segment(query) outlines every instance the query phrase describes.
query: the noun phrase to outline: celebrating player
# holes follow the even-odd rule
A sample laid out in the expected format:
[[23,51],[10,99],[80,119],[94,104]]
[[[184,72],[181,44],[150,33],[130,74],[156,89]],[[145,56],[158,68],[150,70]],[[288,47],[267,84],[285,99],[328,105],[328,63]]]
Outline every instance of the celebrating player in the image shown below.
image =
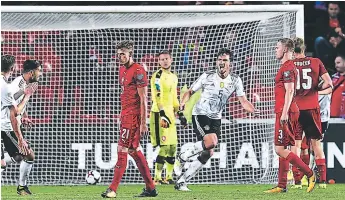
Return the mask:
[[[7,161],[7,164],[14,162],[20,163],[20,171],[19,184],[17,188],[17,193],[20,195],[30,195],[32,194],[27,185],[27,180],[31,170],[34,160],[34,152],[27,143],[21,130],[20,129],[21,119],[26,108],[26,104],[33,93],[37,88],[37,83],[41,72],[41,64],[35,60],[26,60],[23,65],[23,74],[15,79],[6,89],[2,85],[2,113],[1,136],[3,140],[5,148],[10,157]],[[14,63],[12,65],[8,64],[2,65],[4,72],[8,78],[8,71]],[[7,81],[6,77],[5,81]]]
[[[193,109],[192,116],[193,128],[196,134],[198,141],[190,148],[179,154],[178,158],[182,164],[190,162],[190,166],[186,172],[180,176],[175,186],[175,190],[189,191],[186,183],[203,167],[213,154],[213,150],[216,146],[220,135],[221,119],[222,112],[230,96],[235,92],[244,109],[252,114],[257,111],[251,103],[247,99],[243,90],[243,85],[240,77],[233,73],[231,73],[231,64],[233,56],[230,50],[226,49],[221,49],[217,56],[217,70],[209,71],[202,74],[184,95],[181,102],[180,110],[184,109],[185,104],[194,93],[201,89],[202,89],[201,97]],[[196,157],[198,153],[197,159],[191,159]]]
[[[314,152],[316,165],[320,174],[320,187],[326,187],[326,169],[325,156],[321,146],[320,140],[323,138],[321,122],[320,107],[318,100],[318,87],[320,77],[323,81],[321,90],[327,89],[328,93],[331,93],[332,81],[323,64],[318,58],[307,57],[304,55],[305,47],[303,39],[299,38],[295,38],[294,41],[295,45],[294,54],[295,58],[293,62],[297,69],[298,75],[297,74],[296,97],[296,102],[300,112],[298,127],[296,131],[296,145],[293,151],[299,155],[302,141],[302,135],[304,130],[307,144],[311,138],[311,145]],[[303,175],[295,165],[292,169],[294,174],[295,184],[294,188],[302,188],[301,181]],[[304,154],[303,153],[302,160],[309,165],[309,156]]]
[[[181,124],[186,125],[187,121],[182,112],[178,112],[179,108],[179,102],[177,96],[177,88],[178,80],[176,75],[170,71],[172,62],[172,58],[169,51],[163,51],[159,53],[159,64],[161,68],[152,75],[151,82],[152,105],[150,117],[150,122],[151,142],[154,147],[160,146],[159,152],[156,158],[155,167],[155,174],[154,179],[156,184],[173,184],[173,174],[177,145],[177,136],[175,118],[175,112],[179,113]],[[161,175],[165,161],[167,165],[166,170],[166,180],[162,180]]]
[[295,139],[294,130],[298,123],[299,111],[294,97],[297,85],[297,70],[292,60],[291,59],[294,48],[294,44],[292,40],[288,38],[283,38],[278,41],[276,48],[276,58],[280,60],[282,64],[275,78],[275,102],[276,100],[275,109],[276,116],[275,129],[275,150],[279,158],[278,182],[278,186],[264,192],[269,193],[277,193],[286,192],[287,178],[287,174],[289,170],[289,162],[294,166],[298,167],[306,174],[309,179],[309,184],[307,192],[311,192],[315,185],[316,177],[313,171],[294,153],[287,149],[288,146],[295,146]]
[[120,95],[121,101],[121,116],[120,135],[118,143],[118,159],[114,171],[113,181],[107,190],[101,194],[102,197],[107,198],[116,198],[116,192],[127,166],[127,158],[128,154],[134,159],[139,170],[145,181],[146,187],[139,196],[142,197],[154,197],[158,195],[153,182],[147,162],[143,154],[139,148],[140,140],[141,136],[146,135],[148,130],[146,123],[147,111],[147,88],[148,82],[146,72],[142,66],[134,62],[132,57],[134,44],[130,41],[123,41],[118,44],[116,48],[117,50],[117,56],[121,65],[119,75],[119,79],[122,91]]

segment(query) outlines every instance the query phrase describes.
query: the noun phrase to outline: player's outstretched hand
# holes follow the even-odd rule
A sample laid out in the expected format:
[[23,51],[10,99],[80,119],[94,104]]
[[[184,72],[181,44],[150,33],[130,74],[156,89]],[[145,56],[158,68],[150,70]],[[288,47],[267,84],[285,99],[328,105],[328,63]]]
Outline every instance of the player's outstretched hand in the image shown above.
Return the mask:
[[30,96],[37,90],[38,86],[38,82],[32,82],[34,83],[29,83],[25,89],[25,94]]
[[18,140],[19,153],[23,154],[24,155],[28,155],[30,151],[27,143],[24,139],[19,139],[21,140]]
[[142,137],[146,137],[148,134],[148,128],[146,124],[147,123],[142,123],[140,126],[140,133]]
[[177,113],[179,117],[180,122],[184,129],[185,128],[187,127],[187,120],[184,115],[182,111],[178,111]]
[[288,114],[287,113],[285,114],[283,113],[280,119],[280,124],[283,125],[287,123],[288,121]]
[[32,120],[27,117],[23,117],[22,119],[22,123],[25,128],[27,129],[31,129],[32,125],[33,127],[33,122],[31,121]]
[[160,119],[160,124],[162,128],[169,128],[169,127],[171,123],[170,119],[167,117],[164,110],[161,110],[160,113],[161,121]]

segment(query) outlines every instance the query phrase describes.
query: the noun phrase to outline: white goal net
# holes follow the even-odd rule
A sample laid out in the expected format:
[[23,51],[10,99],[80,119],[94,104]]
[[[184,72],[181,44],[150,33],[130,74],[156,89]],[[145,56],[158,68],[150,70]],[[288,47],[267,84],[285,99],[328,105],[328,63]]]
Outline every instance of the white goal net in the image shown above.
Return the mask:
[[[16,55],[16,70],[14,77],[20,75],[23,61],[32,58],[42,61],[43,73],[38,91],[30,101],[28,113],[35,123],[33,129],[24,132],[36,154],[36,160],[30,176],[30,184],[85,184],[84,176],[88,170],[98,170],[102,176],[102,183],[107,184],[112,181],[113,169],[117,159],[118,117],[120,110],[118,71],[118,64],[115,57],[115,44],[123,40],[131,40],[135,42],[134,60],[146,66],[150,78],[153,72],[158,69],[156,61],[156,54],[163,49],[171,50],[174,59],[173,68],[179,79],[179,90],[186,86],[190,86],[204,71],[215,69],[215,55],[221,47],[230,48],[234,53],[234,60],[232,70],[242,78],[247,96],[262,113],[260,117],[255,119],[245,113],[236,99],[231,97],[228,106],[223,114],[221,139],[211,160],[191,182],[196,183],[269,183],[277,181],[277,159],[273,151],[274,121],[274,93],[273,89],[274,77],[280,64],[275,59],[275,46],[278,39],[284,37],[292,37],[301,33],[300,14],[301,6],[273,6],[245,6],[223,7],[218,6],[202,7],[189,6],[175,7],[122,7],[113,8],[95,7],[91,8],[79,7],[22,8],[12,7],[2,8],[1,19],[1,54]],[[142,183],[143,181],[132,159],[129,159],[128,167],[123,179],[123,183]],[[188,129],[178,128],[179,150],[197,140],[190,125]],[[2,175],[2,184],[16,184],[19,173],[19,165],[10,165]],[[152,173],[157,150],[152,147],[148,138],[144,138],[141,144]]]

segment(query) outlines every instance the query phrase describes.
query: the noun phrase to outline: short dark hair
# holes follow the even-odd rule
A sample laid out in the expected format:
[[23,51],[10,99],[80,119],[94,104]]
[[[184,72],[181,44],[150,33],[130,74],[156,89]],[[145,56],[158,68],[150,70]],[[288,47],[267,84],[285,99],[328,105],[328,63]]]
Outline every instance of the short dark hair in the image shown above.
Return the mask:
[[327,3],[327,9],[329,6],[329,4],[335,4],[339,6],[337,7],[340,7],[340,3],[336,1],[330,1],[325,3]]
[[231,50],[227,48],[222,48],[222,50],[221,48],[217,54],[217,58],[222,55],[229,55],[230,59],[230,61],[233,61],[233,54]]
[[164,50],[160,51],[157,55],[158,58],[160,55],[167,54],[171,57],[172,57],[171,54],[172,53],[168,50]]
[[297,37],[293,39],[294,45],[294,52],[297,53],[301,53],[305,51],[306,47],[304,43],[304,40],[301,38]]
[[288,48],[288,51],[293,52],[294,50],[295,45],[294,44],[293,40],[289,38],[282,38],[277,41],[281,43],[287,48]]
[[28,59],[30,60],[26,60],[23,64],[23,73],[26,73],[36,69],[41,66],[41,64],[38,60],[34,60]]
[[132,52],[134,48],[134,42],[129,40],[124,40],[126,41],[122,41],[117,44],[116,47],[117,51],[119,49],[121,49],[125,48],[131,51]]
[[2,55],[1,58],[2,62],[1,63],[1,72],[5,72],[5,73],[9,72],[15,63],[15,57],[11,55]]
[[337,57],[341,57],[345,62],[345,54],[344,53],[339,53],[337,56]]

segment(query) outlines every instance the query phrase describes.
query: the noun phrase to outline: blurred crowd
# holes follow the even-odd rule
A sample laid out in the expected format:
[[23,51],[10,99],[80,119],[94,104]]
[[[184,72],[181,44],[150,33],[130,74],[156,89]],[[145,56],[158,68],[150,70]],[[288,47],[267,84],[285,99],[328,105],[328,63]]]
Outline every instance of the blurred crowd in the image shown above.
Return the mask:
[[[273,102],[272,97],[266,97],[265,92],[272,86],[252,81],[260,79],[250,70],[253,66],[252,47],[254,31],[259,22],[248,22],[240,24],[248,29],[246,39],[238,39],[237,24],[202,27],[126,30],[111,29],[68,31],[5,32],[1,32],[2,54],[16,54],[18,68],[25,59],[34,58],[43,61],[43,75],[40,90],[36,99],[31,107],[31,115],[40,117],[35,122],[47,123],[53,120],[67,123],[82,118],[89,120],[101,120],[105,118],[116,118],[119,113],[119,89],[117,80],[118,74],[115,52],[115,43],[120,40],[136,38],[136,49],[134,53],[134,59],[146,67],[150,76],[157,68],[157,59],[155,55],[162,49],[167,49],[171,51],[174,58],[174,71],[178,72],[180,88],[191,83],[204,71],[212,68],[217,49],[224,47],[234,50],[234,71],[241,76],[245,85],[250,85],[249,97],[253,102],[259,96],[262,102]],[[203,1],[155,2],[116,2],[99,1],[86,3],[90,5],[225,5],[229,6],[239,4],[292,4],[303,3],[305,7],[305,36],[308,54],[320,58],[333,78],[334,86],[331,113],[331,117],[345,117],[345,29],[344,2],[261,2],[221,1],[207,2]],[[239,104],[231,99],[231,104],[227,111],[233,118],[244,118],[246,114],[240,110]],[[54,5],[54,2],[20,2],[26,5]],[[59,2],[59,5],[84,5],[85,2]],[[207,38],[214,38],[217,37],[217,42],[212,42]],[[8,2],[2,5],[10,4],[15,5],[19,3]]]

